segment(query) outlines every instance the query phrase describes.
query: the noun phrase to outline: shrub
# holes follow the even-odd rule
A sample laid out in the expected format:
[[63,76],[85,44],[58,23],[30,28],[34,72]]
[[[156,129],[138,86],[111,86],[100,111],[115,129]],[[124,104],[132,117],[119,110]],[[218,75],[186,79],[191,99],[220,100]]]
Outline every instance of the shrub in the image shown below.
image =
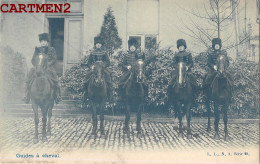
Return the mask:
[[21,53],[17,52],[16,52],[10,47],[6,46],[2,46],[1,48],[0,46],[1,60],[1,84],[2,82],[1,91],[2,101],[3,99],[5,103],[6,102],[11,99],[20,98],[21,100],[21,97],[24,92],[23,87],[20,87],[25,85],[26,73],[26,64],[25,59]]
[[[259,78],[258,65],[253,62],[242,60],[233,61],[231,58],[229,70],[234,79],[234,87],[232,103],[229,112],[232,117],[252,118],[258,116],[259,112],[259,101],[258,92]],[[168,111],[168,106],[166,106],[167,99],[166,90],[171,77],[172,68],[171,65],[174,54],[170,49],[151,50],[144,51],[146,55],[145,64],[146,62],[145,73],[147,78],[149,89],[146,112],[147,111],[163,112]],[[81,94],[82,90],[84,76],[88,69],[83,67],[79,64],[78,64],[66,71],[66,73],[62,80],[62,86],[68,88],[72,93]],[[118,54],[111,58],[111,65],[109,68],[111,72],[113,83],[114,81],[114,103],[106,105],[115,109],[120,109],[121,106],[119,101],[118,90],[118,81],[123,72],[118,68],[118,64],[126,52],[124,51],[119,51]],[[202,88],[202,83],[206,73],[207,57],[207,53],[201,53],[193,58],[194,64],[192,71],[197,79],[198,85]],[[201,92],[197,99],[198,106],[192,109],[194,115],[200,116],[205,115],[206,109],[204,104],[205,100]],[[86,57],[80,62],[86,62]]]

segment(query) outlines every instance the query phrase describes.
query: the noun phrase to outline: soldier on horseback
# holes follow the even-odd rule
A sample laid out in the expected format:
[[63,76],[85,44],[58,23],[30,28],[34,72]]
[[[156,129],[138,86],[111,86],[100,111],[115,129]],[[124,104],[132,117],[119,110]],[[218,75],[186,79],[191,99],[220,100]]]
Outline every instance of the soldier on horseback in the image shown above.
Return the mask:
[[48,67],[46,72],[45,72],[49,80],[54,91],[53,94],[55,101],[58,104],[61,100],[60,92],[60,88],[58,84],[58,80],[54,66],[56,62],[56,58],[57,58],[55,50],[53,47],[49,46],[49,35],[46,33],[41,33],[43,34],[39,34],[40,47],[35,47],[35,49],[34,54],[31,61],[34,67],[29,71],[28,78],[26,82],[26,96],[24,99],[24,101],[28,104],[30,101],[30,93],[31,85],[35,77],[36,72],[34,66],[35,68],[36,64],[37,66],[36,59],[39,55],[47,55],[48,59]]
[[[229,65],[229,60],[227,56],[227,52],[225,50],[221,50],[222,44],[222,42],[220,38],[214,38],[212,41],[212,48],[209,49],[207,53],[208,55],[207,63],[208,67],[208,71],[204,82],[204,90],[205,90],[209,89],[213,81],[213,80],[217,73],[217,60],[219,55],[223,55],[227,57],[226,58],[225,65],[227,69]],[[230,74],[226,72],[226,76],[227,75],[230,82],[232,81],[231,78]]]
[[[104,74],[106,83],[108,87],[108,99],[111,100],[112,98],[112,85],[111,76],[109,70],[106,68],[110,66],[110,60],[107,53],[102,46],[104,45],[104,43],[101,37],[98,36],[94,38],[94,50],[90,53],[86,66],[90,68],[91,69],[87,74],[85,79],[84,88],[85,91],[88,86],[89,82],[89,81],[91,77],[94,72],[94,66],[95,62],[100,61],[102,61],[104,64],[104,69],[105,67]],[[84,94],[85,98],[87,97],[87,93]]]
[[123,74],[120,79],[119,82],[119,91],[122,99],[124,100],[126,96],[125,94],[125,90],[126,84],[128,80],[131,73],[131,70],[134,65],[135,65],[137,60],[140,59],[145,59],[145,55],[140,55],[140,53],[138,53],[138,49],[140,48],[136,39],[129,39],[128,42],[128,46],[129,50],[123,57],[119,64],[120,67],[122,68]]
[[191,53],[186,51],[187,45],[186,46],[186,41],[183,39],[178,39],[177,42],[177,47],[179,51],[180,52],[175,53],[173,60],[172,66],[175,68],[175,71],[172,72],[172,79],[169,84],[169,86],[174,86],[176,82],[178,72],[176,70],[178,69],[176,68],[179,62],[183,62],[186,63],[187,76],[188,78],[194,93],[197,93],[198,91],[198,87],[196,82],[196,78],[193,75],[191,71],[191,69],[193,66],[193,61]]

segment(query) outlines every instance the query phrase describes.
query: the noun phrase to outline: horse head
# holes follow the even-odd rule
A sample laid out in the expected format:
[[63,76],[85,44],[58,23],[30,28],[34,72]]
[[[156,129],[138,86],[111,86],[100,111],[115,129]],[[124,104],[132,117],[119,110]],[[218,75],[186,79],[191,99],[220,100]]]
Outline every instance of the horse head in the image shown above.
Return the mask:
[[139,83],[143,83],[144,81],[144,71],[143,69],[144,65],[144,61],[142,59],[138,59],[136,62],[134,69],[134,72],[136,76],[136,82]]
[[223,73],[224,73],[226,69],[226,64],[225,66],[226,60],[227,60],[225,55],[222,54],[218,56],[217,61],[217,70],[219,74],[219,75],[223,75]]
[[183,62],[179,62],[177,68],[177,83],[179,87],[184,87],[186,83],[186,64]]
[[36,58],[36,63],[37,63],[35,67],[36,69],[36,75],[39,76],[43,75],[44,74],[46,69],[47,69],[48,59],[46,55],[47,54],[42,54],[41,52],[38,56],[38,58]]
[[103,74],[104,70],[104,65],[102,61],[97,61],[96,63],[95,61],[94,70],[94,85],[96,86],[100,86],[98,87],[102,86],[103,83],[104,85],[104,80],[103,76],[104,72]]

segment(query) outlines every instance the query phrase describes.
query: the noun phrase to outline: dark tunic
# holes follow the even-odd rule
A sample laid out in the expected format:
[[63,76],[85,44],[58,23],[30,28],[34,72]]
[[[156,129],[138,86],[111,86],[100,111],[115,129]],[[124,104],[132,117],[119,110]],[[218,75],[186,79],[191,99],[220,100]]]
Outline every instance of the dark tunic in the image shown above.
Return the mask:
[[189,69],[188,69],[187,73],[189,80],[194,87],[194,90],[196,86],[197,87],[196,79],[191,72],[191,68],[193,67],[193,63],[192,56],[190,52],[182,51],[181,52],[177,52],[174,57],[173,60],[172,66],[176,69],[172,72],[172,78],[169,84],[170,86],[175,84],[177,77],[177,73],[176,68],[179,62],[184,62]]
[[[56,73],[54,66],[56,62],[57,56],[56,57],[56,52],[54,48],[49,46],[45,46],[47,47],[35,47],[35,50],[31,61],[33,66],[36,66],[37,64],[36,62],[38,57],[40,54],[44,54],[48,56],[48,67],[46,72],[46,76],[47,74],[49,80],[51,81],[52,85],[56,86],[58,82],[57,76]],[[27,83],[31,83],[34,77],[35,73],[35,68],[33,67],[30,71],[28,76]]]
[[123,58],[122,59],[119,63],[119,68],[120,66],[123,72],[123,75],[121,77],[119,81],[119,85],[123,85],[121,84],[125,83],[129,76],[131,72],[127,67],[129,66],[133,67],[138,59],[142,58],[143,56],[137,54],[139,53],[135,52],[132,52],[128,51],[128,53],[124,54]]
[[[144,59],[145,57],[145,55],[139,55],[136,51],[134,52],[128,51],[123,57],[119,63],[119,67],[122,69],[123,73],[119,80],[119,93],[121,97],[122,100],[126,99],[125,98],[125,85],[131,73],[131,70],[127,69],[128,65],[129,66],[133,67],[136,63],[138,59]],[[145,83],[144,81],[143,85],[145,92],[146,97],[148,93],[148,88],[145,79]]]
[[[108,89],[112,90],[111,77],[109,70],[108,71],[107,67],[110,66],[110,61],[107,52],[101,48],[102,49],[94,49],[90,54],[88,58],[88,60],[86,66],[88,66],[90,68],[98,61],[102,61],[104,64],[105,68],[104,73],[104,77],[106,82],[108,86]],[[95,72],[91,69],[86,75],[85,80],[84,80],[85,82],[84,87],[86,91],[87,86],[92,74]]]
[[[225,55],[227,60],[225,62],[225,67],[228,68],[229,64],[229,60],[227,56],[227,52],[223,50],[215,50],[211,48],[211,49],[208,50],[207,55],[207,64],[208,68],[206,77],[204,83],[204,87],[205,89],[208,88],[211,84],[215,76],[216,76],[217,72],[214,68],[215,65],[217,65],[217,60],[220,54],[221,55]],[[228,78],[229,81],[232,82],[232,78],[230,74],[227,71],[226,74]]]

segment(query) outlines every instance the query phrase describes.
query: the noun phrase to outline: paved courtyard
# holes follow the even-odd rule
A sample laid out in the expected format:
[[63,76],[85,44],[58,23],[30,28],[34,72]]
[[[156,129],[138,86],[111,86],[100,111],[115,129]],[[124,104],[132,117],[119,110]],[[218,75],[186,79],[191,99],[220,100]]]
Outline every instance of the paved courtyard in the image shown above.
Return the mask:
[[[128,151],[139,150],[143,151],[150,150],[182,150],[191,149],[195,150],[200,149],[204,149],[217,148],[224,149],[232,147],[236,148],[247,147],[258,147],[259,143],[259,126],[258,121],[247,123],[229,123],[229,133],[231,138],[231,142],[224,141],[223,123],[220,124],[220,133],[221,139],[218,141],[213,140],[214,131],[207,133],[205,129],[207,125],[204,123],[192,123],[192,128],[193,138],[189,140],[186,137],[186,130],[184,138],[179,138],[177,131],[173,126],[173,123],[168,121],[167,122],[146,120],[142,122],[142,135],[138,139],[135,129],[136,125],[133,120],[130,124],[130,136],[123,135],[123,120],[115,120],[107,119],[105,122],[105,135],[101,136],[99,131],[96,137],[91,135],[90,134],[92,127],[90,114],[89,116],[73,117],[52,116],[52,136],[48,137],[48,141],[44,143],[40,140],[40,142],[36,144],[33,143],[34,131],[34,124],[33,117],[29,116],[24,116],[20,117],[16,116],[6,116],[1,118],[0,145],[0,151],[7,151],[14,148],[18,151],[36,151],[44,148],[52,150],[54,152],[72,151],[76,149],[119,151],[124,150]],[[41,140],[41,119],[40,117],[39,132],[40,132],[39,137]]]

